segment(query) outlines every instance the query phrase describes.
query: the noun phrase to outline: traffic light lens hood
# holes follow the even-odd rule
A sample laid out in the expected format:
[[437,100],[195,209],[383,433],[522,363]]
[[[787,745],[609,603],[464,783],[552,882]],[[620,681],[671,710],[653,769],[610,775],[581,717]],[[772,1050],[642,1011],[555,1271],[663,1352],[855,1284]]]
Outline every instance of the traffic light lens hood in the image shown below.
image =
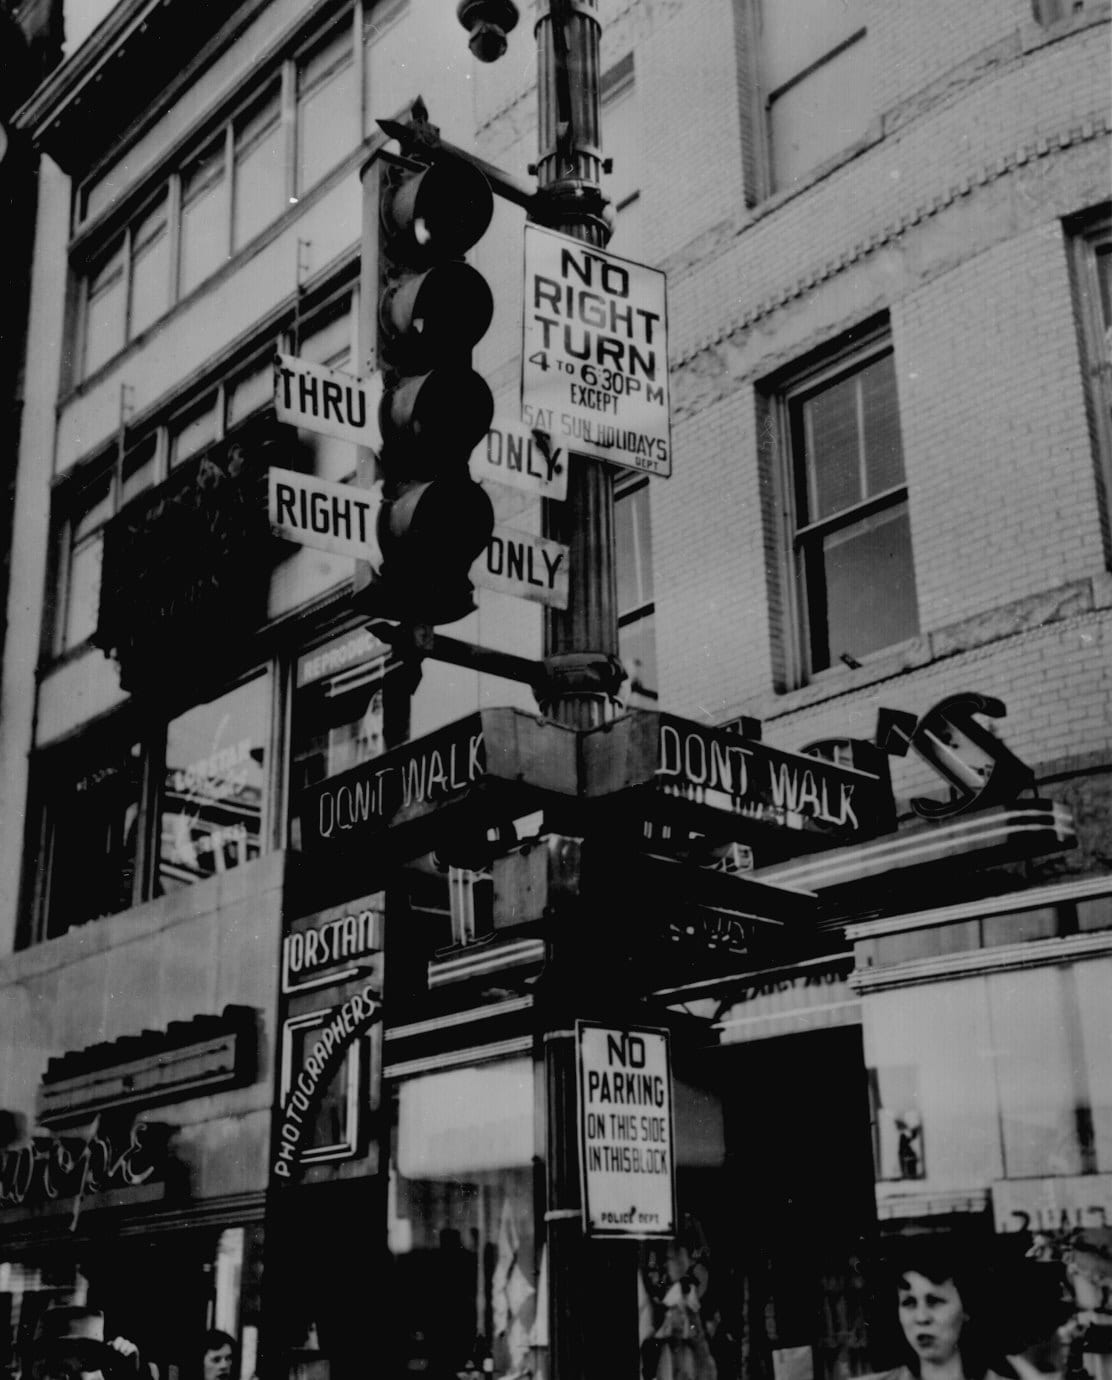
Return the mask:
[[388,539],[405,540],[413,557],[419,557],[423,567],[435,564],[438,555],[445,565],[463,560],[469,565],[488,544],[494,528],[494,514],[490,498],[478,484],[465,476],[461,478],[412,484],[391,502],[388,514]]
[[493,395],[485,379],[470,368],[446,367],[432,370],[423,375],[407,379],[384,396],[380,412],[380,420],[384,443],[413,452],[408,458],[409,466],[420,475],[422,465],[427,472],[438,472],[464,461],[490,428],[494,412]]
[[402,280],[383,295],[380,314],[382,327],[410,349],[416,359],[428,365],[447,354],[470,348],[484,335],[491,323],[494,307],[490,286],[477,270],[462,261],[453,261],[434,266],[419,276]]
[[493,193],[487,180],[479,169],[468,163],[445,159],[404,180],[384,205],[385,228],[408,242],[409,251],[416,261],[459,257],[475,244],[485,232],[493,216]]

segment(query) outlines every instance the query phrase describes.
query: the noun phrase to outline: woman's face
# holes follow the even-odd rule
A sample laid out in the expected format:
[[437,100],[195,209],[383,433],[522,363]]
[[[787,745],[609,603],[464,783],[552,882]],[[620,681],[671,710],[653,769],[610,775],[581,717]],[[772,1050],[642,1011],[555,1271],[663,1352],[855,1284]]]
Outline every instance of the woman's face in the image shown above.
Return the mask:
[[957,1353],[960,1336],[966,1317],[960,1295],[953,1281],[936,1282],[915,1271],[909,1271],[900,1278],[898,1296],[899,1317],[905,1337],[921,1363],[937,1366],[950,1361]]

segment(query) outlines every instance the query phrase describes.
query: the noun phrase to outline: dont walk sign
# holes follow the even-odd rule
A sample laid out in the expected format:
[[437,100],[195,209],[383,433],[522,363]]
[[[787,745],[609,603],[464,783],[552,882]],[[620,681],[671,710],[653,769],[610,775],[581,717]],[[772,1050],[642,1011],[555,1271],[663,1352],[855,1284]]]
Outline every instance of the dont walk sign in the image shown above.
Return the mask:
[[553,445],[655,475],[670,476],[671,460],[665,274],[532,224],[525,225],[525,278],[522,392],[522,418],[527,426],[549,434]]

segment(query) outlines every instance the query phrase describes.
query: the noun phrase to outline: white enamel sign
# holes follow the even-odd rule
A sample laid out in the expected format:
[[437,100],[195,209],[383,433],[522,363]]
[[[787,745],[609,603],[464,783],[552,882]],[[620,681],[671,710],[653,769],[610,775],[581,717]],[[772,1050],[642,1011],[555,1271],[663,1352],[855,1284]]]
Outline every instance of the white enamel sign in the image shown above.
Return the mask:
[[548,606],[566,610],[568,600],[568,547],[557,542],[507,526],[497,525],[484,552],[471,567],[470,576],[476,586],[527,599]]
[[276,414],[279,421],[377,450],[381,445],[378,411],[383,389],[381,374],[360,380],[339,371],[326,368],[295,357],[278,353],[274,361],[275,401]]
[[268,515],[272,529],[277,535],[304,545],[369,562],[377,568],[382,564],[376,533],[376,520],[381,503],[379,486],[367,489],[306,476],[290,470],[273,467],[268,471]]
[[527,426],[550,434],[553,445],[655,475],[670,476],[671,462],[665,276],[661,271],[629,261],[542,227],[525,225],[525,287],[523,321],[522,419]]
[[584,1228],[589,1235],[634,1238],[673,1237],[676,1231],[671,1075],[668,1031],[648,1028],[614,1028],[577,1021],[579,1134]]
[[488,481],[540,497],[561,500],[567,497],[568,453],[566,448],[540,433],[535,433],[520,422],[496,417],[489,431],[473,452],[470,461],[471,477],[478,482]]

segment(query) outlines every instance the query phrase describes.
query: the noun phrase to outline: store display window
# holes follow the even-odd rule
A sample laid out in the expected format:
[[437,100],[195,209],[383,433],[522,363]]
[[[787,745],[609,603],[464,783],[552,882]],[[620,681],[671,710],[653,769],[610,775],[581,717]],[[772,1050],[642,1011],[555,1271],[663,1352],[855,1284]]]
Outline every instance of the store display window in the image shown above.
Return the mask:
[[220,1331],[232,1339],[233,1369],[227,1380],[253,1380],[259,1347],[259,1308],[263,1231],[259,1224],[99,1237],[83,1242],[57,1242],[27,1249],[18,1257],[0,1259],[0,1373],[10,1380],[30,1380],[33,1342],[40,1317],[51,1306],[74,1305],[103,1312],[105,1339],[122,1336],[135,1344],[150,1380],[192,1380],[201,1376],[206,1333]]
[[545,1304],[534,1224],[534,1068],[529,1057],[431,1073],[395,1084],[395,1128],[390,1167],[388,1228],[399,1374],[421,1369],[440,1376],[479,1373],[508,1378],[540,1373],[546,1340]]
[[264,673],[205,704],[196,706],[169,722],[167,730],[163,796],[160,814],[159,889],[164,892],[231,869],[259,856],[264,820],[269,693],[269,677]]
[[868,1137],[868,1098],[859,1030],[836,1028],[781,1038],[757,1040],[693,1058],[676,1052],[673,1093],[678,1231],[671,1240],[643,1241],[638,1251],[637,1336],[641,1380],[842,1380],[878,1369],[870,1352],[865,1283],[860,1266],[861,1243],[874,1235],[872,1155]]
[[354,629],[302,654],[296,666],[292,771],[292,797],[295,808],[299,791],[377,756],[385,750],[385,686],[388,648],[363,629]]

